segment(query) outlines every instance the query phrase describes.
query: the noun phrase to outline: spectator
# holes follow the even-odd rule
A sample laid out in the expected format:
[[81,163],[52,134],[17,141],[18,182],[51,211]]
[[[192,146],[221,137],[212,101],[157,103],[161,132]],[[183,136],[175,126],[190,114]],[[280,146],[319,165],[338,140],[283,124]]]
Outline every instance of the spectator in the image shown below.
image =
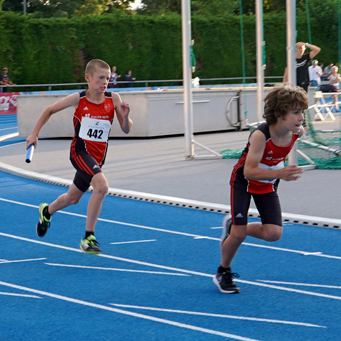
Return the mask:
[[[313,58],[321,51],[320,47],[308,43],[298,42],[296,44],[296,85],[302,87],[308,93],[309,81],[309,77],[308,66],[311,59]],[[287,66],[284,73],[283,83],[287,83]],[[311,51],[308,53],[304,53],[307,46]]]
[[[2,70],[2,74],[0,76],[0,85],[15,85],[10,79],[9,75],[8,74],[8,69],[7,67],[3,67]],[[6,86],[2,87],[0,92],[7,93],[8,91],[8,87]]]
[[331,75],[332,71],[333,63],[331,62],[324,68],[323,77],[322,75],[322,80],[329,80],[329,76]]
[[[332,72],[329,77],[330,86],[331,84],[334,88],[333,92],[334,91],[337,92],[341,91],[339,89],[339,83],[341,79],[340,74],[338,74],[338,68],[337,66],[333,66],[332,68]],[[338,111],[339,111],[338,104],[338,94],[334,94],[333,97],[333,103],[335,106],[335,110]]]
[[112,69],[110,78],[108,87],[111,88],[117,88],[118,86],[117,82],[118,80],[121,76],[122,75],[118,75],[117,71],[116,66],[113,66]]
[[311,86],[315,87],[319,86],[321,82],[321,78],[322,74],[323,74],[322,69],[318,64],[318,60],[313,60],[313,61],[312,65],[308,68],[309,72],[310,84]]
[[125,76],[125,81],[129,83],[126,83],[126,87],[133,87],[133,81],[137,80],[135,79],[137,78],[132,77],[132,73],[131,70],[127,70],[129,71],[126,71]]

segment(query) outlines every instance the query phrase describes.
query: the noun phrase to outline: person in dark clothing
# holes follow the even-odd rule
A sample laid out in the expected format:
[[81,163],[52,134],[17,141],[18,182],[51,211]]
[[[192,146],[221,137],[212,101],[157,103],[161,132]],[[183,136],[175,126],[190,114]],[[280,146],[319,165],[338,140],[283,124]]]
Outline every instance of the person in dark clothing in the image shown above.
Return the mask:
[[[0,76],[0,85],[15,85],[10,79],[9,75],[8,74],[8,68],[3,66],[2,73]],[[0,88],[0,92],[7,93],[8,91],[8,87],[6,86],[4,86]]]
[[[320,47],[308,43],[298,42],[296,44],[296,85],[302,87],[307,93],[310,82],[309,77],[309,73],[308,69],[311,58],[312,59],[321,51]],[[284,73],[283,79],[283,83],[286,83],[288,81],[287,72],[287,68],[286,66]],[[309,53],[305,53],[306,48],[309,48],[311,50]]]
[[135,79],[137,78],[132,77],[132,73],[131,70],[127,70],[129,71],[126,71],[125,76],[125,81],[129,83],[126,83],[126,87],[133,87],[133,81],[137,80]]

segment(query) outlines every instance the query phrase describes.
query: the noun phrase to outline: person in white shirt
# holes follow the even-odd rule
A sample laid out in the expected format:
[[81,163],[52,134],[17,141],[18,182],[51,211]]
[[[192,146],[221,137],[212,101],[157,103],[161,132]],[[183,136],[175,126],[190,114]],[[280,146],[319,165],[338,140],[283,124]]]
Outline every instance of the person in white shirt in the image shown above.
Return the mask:
[[[329,77],[329,81],[332,86],[334,86],[334,91],[336,92],[340,92],[339,85],[340,80],[341,82],[341,77],[339,73],[338,72],[338,68],[337,66],[333,66],[331,75]],[[338,111],[339,111],[338,102],[338,94],[334,94],[333,97],[333,103],[335,106],[335,110]]]
[[321,79],[324,80],[328,80],[328,79],[332,72],[332,68],[334,64],[331,61],[324,69],[323,75]]
[[307,69],[309,70],[310,86],[314,86],[315,87],[321,84],[321,77],[323,73],[322,70],[322,69],[318,64],[318,60],[313,60],[313,64]]

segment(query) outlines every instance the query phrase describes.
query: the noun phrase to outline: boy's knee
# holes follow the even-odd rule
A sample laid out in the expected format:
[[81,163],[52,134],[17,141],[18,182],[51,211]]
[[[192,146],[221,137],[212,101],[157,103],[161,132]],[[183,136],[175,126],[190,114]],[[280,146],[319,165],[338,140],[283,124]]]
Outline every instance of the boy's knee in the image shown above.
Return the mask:
[[75,204],[79,203],[80,199],[81,198],[75,197],[71,197],[70,196],[69,201],[71,205],[75,205]]
[[282,226],[276,226],[278,225],[274,226],[268,231],[267,241],[272,242],[277,241],[281,238],[283,229]]
[[247,235],[247,231],[246,226],[239,226],[233,225],[231,229],[231,233],[235,239],[241,242],[243,242],[245,239]]
[[95,187],[94,188],[94,192],[98,193],[99,194],[104,196],[107,195],[109,188],[108,183],[105,181],[102,182]]

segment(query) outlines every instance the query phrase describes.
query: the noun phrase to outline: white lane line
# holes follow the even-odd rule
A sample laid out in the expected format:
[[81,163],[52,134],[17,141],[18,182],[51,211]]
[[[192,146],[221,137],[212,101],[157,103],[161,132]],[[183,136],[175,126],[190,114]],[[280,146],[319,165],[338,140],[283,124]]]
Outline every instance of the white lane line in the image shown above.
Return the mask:
[[302,252],[301,254],[305,256],[310,255],[322,255],[322,252]]
[[181,273],[158,272],[156,271],[146,271],[131,269],[113,268],[99,267],[87,266],[83,266],[67,264],[46,263],[45,263],[46,264],[51,266],[66,267],[74,268],[89,269],[99,270],[114,271],[128,272],[137,273],[144,273],[151,274],[164,275],[183,276],[189,276],[189,275]]
[[[214,275],[195,271],[166,266],[130,259],[108,255],[102,253],[96,256],[106,258],[130,263],[147,266],[169,270],[179,272],[195,275],[212,278]],[[258,286],[280,290],[302,294],[317,296],[325,298],[329,298],[339,300],[341,300],[341,297],[338,296],[328,295],[312,292],[299,290],[290,288],[277,286],[269,284],[249,281],[245,280],[238,279],[234,279],[234,281],[242,283],[251,285]],[[30,239],[18,236],[11,235],[0,232],[0,235],[7,237],[26,241],[38,244],[76,252],[83,253],[80,249],[77,249],[60,245],[58,245]]]
[[[166,266],[140,261],[109,255],[101,253],[96,256],[130,263],[146,266],[164,269],[173,271],[178,272],[185,273],[202,276],[209,277],[211,278],[213,275],[194,271],[186,270],[173,267]],[[25,241],[37,244],[60,249],[81,253],[84,252],[77,248],[73,248],[56,244],[49,243],[38,240],[34,240],[18,236],[8,234],[0,232],[0,236],[3,236],[11,238]],[[257,283],[257,285],[263,285],[258,283]]]
[[[199,235],[182,232],[175,231],[157,228],[141,225],[136,224],[128,223],[112,220],[100,218],[98,218],[98,221],[106,222],[108,223],[121,225],[126,226],[135,227],[143,229],[151,230],[161,232],[186,236],[193,237],[204,237]],[[24,206],[35,208],[39,208],[39,206],[35,205],[28,204],[12,200],[1,198],[0,197],[0,201],[2,201],[19,205]],[[62,210],[55,213],[59,213],[73,216],[80,217],[86,219],[87,217],[86,215],[74,213],[63,211]],[[221,239],[208,237],[205,236],[205,238],[215,240],[219,240]]]
[[33,261],[46,260],[46,258],[37,258],[35,259],[31,259],[15,260],[10,261],[6,260],[0,260],[0,264],[7,263],[11,263],[26,262]]
[[241,283],[255,285],[264,286],[268,288],[276,289],[284,291],[292,292],[296,293],[303,294],[320,297],[325,298],[333,299],[337,300],[341,300],[341,296],[328,295],[320,293],[307,291],[290,288],[278,286],[273,285],[269,284],[262,283],[252,282],[246,280],[234,279],[234,281],[237,281]]
[[258,281],[266,283],[280,284],[289,285],[303,286],[312,287],[328,288],[335,289],[341,289],[341,286],[324,285],[320,284],[303,283],[291,282],[276,281],[262,280],[256,280]]
[[128,305],[110,303],[111,305],[124,308],[139,309],[143,310],[160,311],[165,312],[185,314],[192,315],[203,316],[223,318],[243,320],[262,322],[274,323],[294,325],[301,326],[312,327],[325,328],[327,327],[314,324],[300,322],[280,320],[249,317],[230,315],[210,313],[197,312],[180,310],[166,309],[151,307],[142,306]]
[[113,245],[128,244],[138,243],[142,243],[156,241],[156,239],[153,239],[149,240],[137,240],[133,241],[119,242],[113,242],[109,244]]
[[[192,234],[181,232],[162,229],[140,225],[111,220],[100,218],[98,218],[98,221],[101,221],[120,225],[127,226],[135,227],[143,229],[152,230],[160,232],[192,237],[196,239],[206,239],[211,240],[220,241],[220,238],[217,238],[199,235]],[[299,254],[306,253],[310,253],[314,256],[341,260],[341,256],[335,256],[306,251],[283,248],[267,245],[263,245],[243,242],[242,245],[255,247],[287,252],[295,253]],[[19,202],[7,199],[0,198],[0,202],[1,201],[12,203],[20,205],[34,208],[38,208],[39,206]],[[85,219],[88,217],[85,215],[62,211],[58,211],[57,213],[60,213],[75,216],[81,217]]]
[[165,319],[158,318],[144,314],[136,313],[103,305],[81,300],[69,297],[51,293],[26,287],[21,286],[6,282],[0,281],[0,285],[18,289],[57,299],[81,305],[114,312],[120,314],[148,320],[165,324],[204,333],[220,336],[237,340],[246,341],[257,341],[257,340],[244,337],[232,334],[226,333],[191,325],[177,322]]
[[32,298],[41,298],[41,297],[34,295],[19,294],[13,293],[4,292],[0,292],[0,295],[11,296],[23,297]]
[[[8,139],[19,136],[19,133],[17,132],[9,134],[8,134],[0,137],[0,142],[2,142]],[[7,130],[12,129],[14,128],[8,128],[4,129],[0,129],[3,130]]]

